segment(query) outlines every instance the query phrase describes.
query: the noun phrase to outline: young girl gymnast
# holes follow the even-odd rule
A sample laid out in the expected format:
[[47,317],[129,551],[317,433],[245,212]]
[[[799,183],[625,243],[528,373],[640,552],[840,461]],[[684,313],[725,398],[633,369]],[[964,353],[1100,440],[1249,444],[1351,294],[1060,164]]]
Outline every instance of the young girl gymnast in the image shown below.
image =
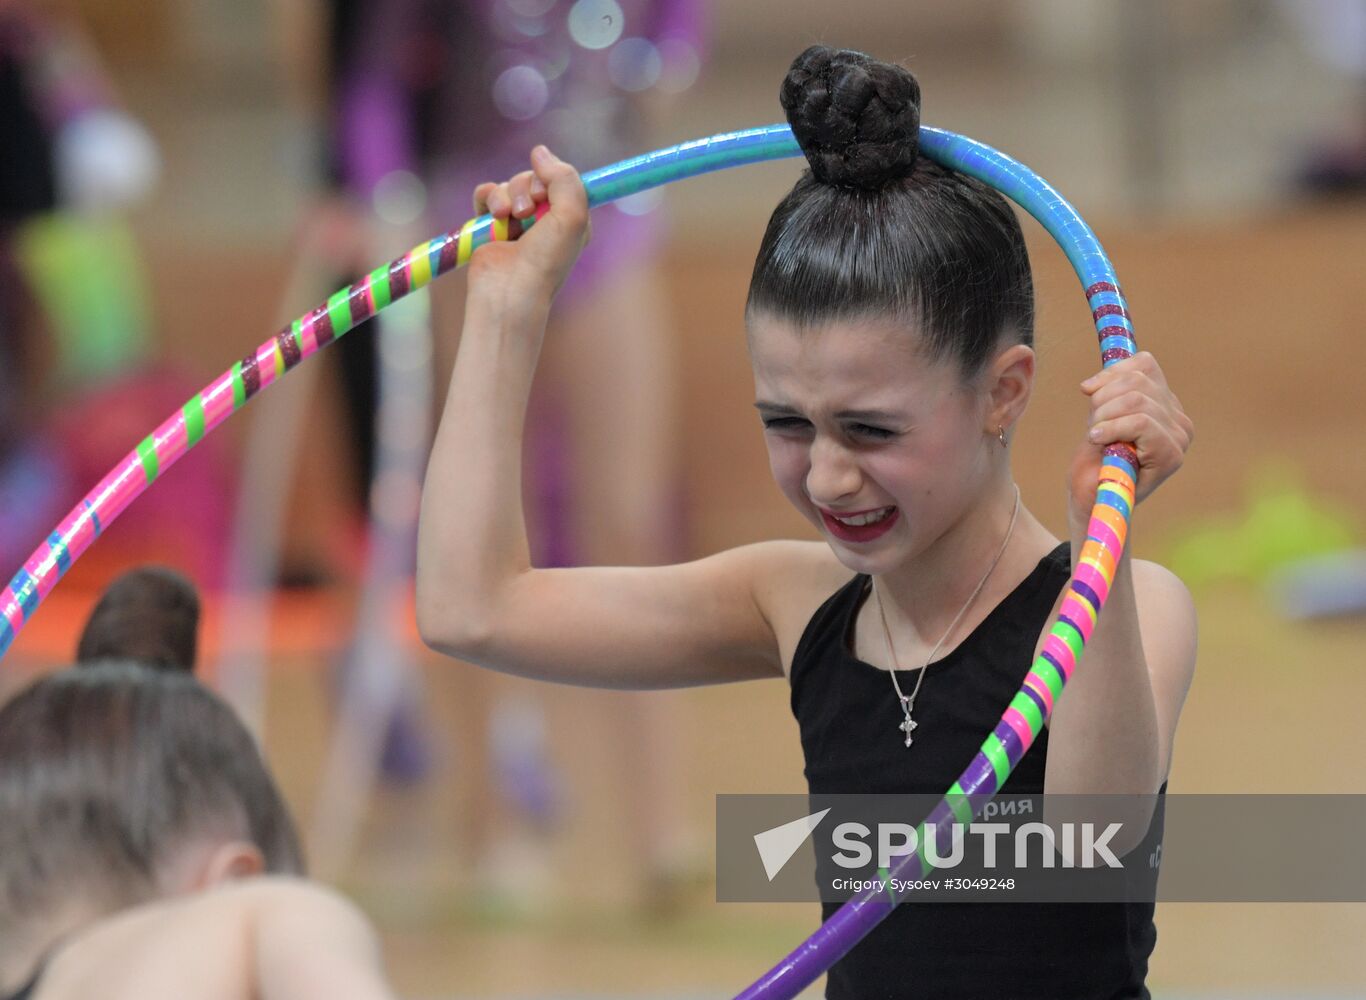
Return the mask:
[[393,1000],[383,979],[375,934],[361,914],[338,896],[301,878],[303,864],[292,822],[249,734],[224,703],[177,666],[167,669],[110,661],[57,672],[33,684],[0,709],[0,996],[10,1000],[238,998],[242,1000]]
[[[919,87],[909,72],[857,53],[814,47],[797,58],[781,88],[782,104],[811,167],[774,211],[757,254],[745,316],[759,414],[774,476],[786,498],[820,531],[823,542],[769,541],[668,567],[535,569],[528,559],[519,474],[524,411],[551,301],[586,240],[589,227],[585,193],[575,170],[538,146],[529,172],[475,189],[476,209],[516,220],[543,213],[520,240],[486,245],[471,260],[464,332],[425,486],[419,547],[418,612],[421,633],[438,650],[504,671],[576,685],[641,689],[787,677],[812,793],[944,793],[995,726],[1037,654],[1085,536],[1104,445],[1131,440],[1138,450],[1140,500],[1180,467],[1193,428],[1153,357],[1141,353],[1084,381],[1091,426],[1071,463],[1068,485],[1069,539],[1057,540],[1022,503],[1010,469],[1011,435],[1029,400],[1035,373],[1032,277],[1019,223],[1001,195],[917,154]],[[1137,997],[1155,939],[1152,905],[916,904],[902,906],[829,971],[828,997]],[[1055,707],[1050,723],[1001,790],[1008,793],[1117,793],[1152,796],[1166,783],[1176,722],[1195,666],[1196,621],[1189,593],[1170,572],[1125,553],[1082,666]]]

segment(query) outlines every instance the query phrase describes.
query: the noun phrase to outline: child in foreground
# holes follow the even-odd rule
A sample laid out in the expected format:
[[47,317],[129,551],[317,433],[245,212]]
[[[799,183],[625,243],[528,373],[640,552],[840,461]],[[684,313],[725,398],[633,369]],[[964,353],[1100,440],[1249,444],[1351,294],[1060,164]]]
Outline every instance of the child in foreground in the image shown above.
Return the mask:
[[225,704],[186,673],[130,663],[105,662],[59,672],[37,681],[0,709],[0,996],[8,1000],[184,1000],[189,997],[231,1000],[392,1000],[384,980],[375,932],[356,908],[333,892],[303,879],[303,863],[293,824],[249,734]]
[[[782,103],[811,168],[773,212],[755,264],[745,316],[759,414],[775,480],[824,541],[769,541],[666,567],[535,569],[528,556],[519,478],[525,409],[550,304],[589,235],[587,200],[577,172],[541,146],[532,152],[532,170],[476,190],[476,210],[517,221],[545,212],[518,241],[488,244],[473,254],[459,353],[424,490],[418,564],[418,625],[431,646],[509,673],[590,687],[655,688],[770,678],[789,681],[812,793],[943,793],[969,762],[1016,692],[1038,652],[1086,536],[1104,446],[1133,441],[1139,458],[1139,501],[1180,467],[1194,428],[1148,353],[1120,362],[1081,383],[1090,408],[1089,432],[1073,455],[1066,492],[1070,536],[1060,541],[1023,505],[1011,471],[1011,440],[1035,384],[1032,277],[1020,226],[1003,196],[918,154],[919,86],[907,70],[857,53],[814,47],[796,59],[781,89]],[[1155,935],[1152,904],[916,904],[902,906],[829,971],[827,997],[1141,998]],[[1189,593],[1174,575],[1125,551],[1082,665],[1001,792],[1152,795],[1165,787],[1177,721],[1194,669],[1197,623]]]

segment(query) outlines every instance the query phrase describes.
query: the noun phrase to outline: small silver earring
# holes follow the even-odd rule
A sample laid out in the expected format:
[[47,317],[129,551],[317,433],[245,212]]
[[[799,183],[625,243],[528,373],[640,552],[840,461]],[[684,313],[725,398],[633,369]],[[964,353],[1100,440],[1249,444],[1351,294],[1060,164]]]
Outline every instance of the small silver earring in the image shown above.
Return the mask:
[[1007,442],[1003,426],[998,424],[998,439],[1002,447],[1007,447]]

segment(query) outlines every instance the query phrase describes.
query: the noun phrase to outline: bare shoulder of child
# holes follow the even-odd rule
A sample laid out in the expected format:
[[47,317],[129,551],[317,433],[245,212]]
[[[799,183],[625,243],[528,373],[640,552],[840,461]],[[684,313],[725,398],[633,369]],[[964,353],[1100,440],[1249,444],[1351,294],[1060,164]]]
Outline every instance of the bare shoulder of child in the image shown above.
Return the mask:
[[319,996],[348,1000],[388,1000],[394,995],[384,983],[378,940],[372,927],[356,906],[334,891],[305,879],[266,876],[238,882],[209,891],[161,900],[120,912],[84,929],[51,956],[36,1000],[63,1000],[99,995],[108,1000],[178,1000],[188,995],[210,1000],[281,1000]]

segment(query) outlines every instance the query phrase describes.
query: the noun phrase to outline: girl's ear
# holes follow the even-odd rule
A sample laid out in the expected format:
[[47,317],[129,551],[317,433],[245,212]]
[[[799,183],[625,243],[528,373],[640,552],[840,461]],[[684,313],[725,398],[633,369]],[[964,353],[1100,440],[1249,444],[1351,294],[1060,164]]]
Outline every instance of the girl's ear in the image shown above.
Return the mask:
[[983,432],[995,437],[999,428],[1011,428],[1022,416],[1029,401],[1035,374],[1036,352],[1026,344],[1013,344],[999,352],[990,364],[986,376],[985,388],[989,398],[987,422]]
[[265,862],[261,851],[255,845],[245,841],[227,841],[216,846],[206,855],[190,889],[194,890],[211,888],[233,881],[246,879],[262,875],[265,870]]

